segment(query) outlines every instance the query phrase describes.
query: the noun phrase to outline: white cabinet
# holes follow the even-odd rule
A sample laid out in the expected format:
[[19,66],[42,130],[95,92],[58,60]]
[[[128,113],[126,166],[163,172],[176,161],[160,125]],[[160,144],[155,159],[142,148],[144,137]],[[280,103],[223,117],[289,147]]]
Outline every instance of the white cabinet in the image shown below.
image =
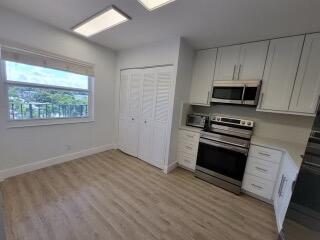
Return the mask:
[[212,86],[213,82],[215,65],[216,59],[217,49],[211,49],[207,50],[201,50],[196,52],[195,60],[194,61],[193,74],[191,86],[190,97],[190,103],[197,105],[210,105]]
[[264,74],[260,99],[259,109],[264,110],[289,111],[288,110],[291,96],[294,85],[296,75],[304,39],[304,35],[299,36],[271,40]]
[[179,165],[183,167],[191,170],[195,170],[197,155],[199,143],[200,135],[200,134],[201,133],[184,130],[179,130],[178,148],[177,155],[177,160]]
[[289,111],[303,113],[315,114],[319,102],[320,88],[320,34],[320,33],[307,35],[304,45],[300,63],[299,66],[296,80],[290,104]]
[[262,42],[257,42],[245,44],[219,48],[218,53],[214,81],[222,80],[258,80],[262,79],[262,77],[266,59],[269,41],[260,41]]
[[167,151],[167,144],[170,128],[170,110],[173,104],[172,91],[173,87],[172,74],[172,67],[155,67],[157,68],[127,70],[121,71],[120,92],[119,127],[119,149],[133,156],[135,156],[159,168],[163,168]]
[[283,222],[289,205],[292,194],[292,185],[293,185],[296,178],[299,170],[291,158],[288,154],[286,154],[283,160],[279,176],[279,178],[276,184],[274,196],[274,206],[277,224],[278,229],[279,233],[281,231]]
[[267,202],[272,202],[273,196],[274,187],[276,183],[281,161],[282,159],[283,152],[278,150],[273,149],[256,145],[251,145],[245,171],[242,187],[246,193],[252,194]]
[[237,66],[239,61],[240,53],[240,45],[233,45],[235,46],[231,46],[218,48],[218,52],[214,79],[215,81],[222,80],[232,80],[236,79],[237,71]]

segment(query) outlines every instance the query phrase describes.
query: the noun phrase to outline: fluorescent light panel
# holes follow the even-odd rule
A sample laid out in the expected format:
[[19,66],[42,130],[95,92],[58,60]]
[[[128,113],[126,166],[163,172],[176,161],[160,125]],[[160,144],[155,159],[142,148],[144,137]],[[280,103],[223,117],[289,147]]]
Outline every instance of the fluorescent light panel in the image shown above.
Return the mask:
[[144,7],[150,11],[151,11],[163,6],[175,1],[177,0],[138,0]]
[[72,30],[84,36],[89,37],[93,35],[120,24],[125,22],[129,20],[130,18],[113,6],[111,6],[111,7],[95,15],[74,27]]

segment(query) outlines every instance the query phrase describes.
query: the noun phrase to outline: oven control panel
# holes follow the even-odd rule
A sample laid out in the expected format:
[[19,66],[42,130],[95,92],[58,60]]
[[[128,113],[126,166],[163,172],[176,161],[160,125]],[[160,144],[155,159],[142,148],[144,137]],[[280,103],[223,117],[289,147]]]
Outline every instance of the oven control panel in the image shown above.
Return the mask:
[[248,127],[252,127],[254,126],[254,122],[250,120],[240,119],[228,117],[216,116],[211,116],[211,121],[215,122],[224,123],[240,126]]

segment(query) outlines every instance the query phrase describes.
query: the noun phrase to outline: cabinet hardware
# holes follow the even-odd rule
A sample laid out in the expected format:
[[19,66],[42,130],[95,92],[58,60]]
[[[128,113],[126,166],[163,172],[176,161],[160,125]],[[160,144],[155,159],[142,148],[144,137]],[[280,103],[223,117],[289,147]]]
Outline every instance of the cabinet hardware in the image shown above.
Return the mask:
[[193,138],[193,135],[187,135],[187,137],[192,138]]
[[236,79],[235,78],[235,75],[236,65],[234,65],[233,74],[232,80]]
[[134,119],[135,118],[132,118],[132,122]]
[[259,189],[263,189],[264,188],[255,184],[251,184],[252,186]]
[[242,64],[239,65],[238,76],[237,78],[239,81],[241,69],[242,68]]
[[144,123],[146,124],[147,122],[145,119]]
[[283,174],[282,176],[278,192],[278,196],[281,197],[283,196],[283,191],[284,183],[286,182],[286,178]]
[[184,148],[191,150],[192,148],[188,146],[187,146]]
[[256,169],[263,172],[267,172],[267,170],[259,167],[255,167]]
[[270,157],[272,155],[265,153],[259,152],[259,154],[263,156]]
[[291,189],[293,193],[295,185],[296,183],[296,181],[295,179],[292,183]]

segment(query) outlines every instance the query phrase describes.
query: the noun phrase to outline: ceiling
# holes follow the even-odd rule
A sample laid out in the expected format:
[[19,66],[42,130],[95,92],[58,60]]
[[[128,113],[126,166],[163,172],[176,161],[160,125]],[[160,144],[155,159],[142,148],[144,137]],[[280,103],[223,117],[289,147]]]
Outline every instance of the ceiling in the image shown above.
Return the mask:
[[149,13],[135,0],[16,0],[0,0],[0,5],[60,28],[70,31],[71,27],[104,8],[113,4],[132,17],[132,20],[91,37],[90,40],[111,48],[117,50],[129,48],[152,42],[181,36],[187,39],[189,43],[198,49],[264,39],[274,37],[298,34],[308,32],[320,31],[320,0],[179,0]]

